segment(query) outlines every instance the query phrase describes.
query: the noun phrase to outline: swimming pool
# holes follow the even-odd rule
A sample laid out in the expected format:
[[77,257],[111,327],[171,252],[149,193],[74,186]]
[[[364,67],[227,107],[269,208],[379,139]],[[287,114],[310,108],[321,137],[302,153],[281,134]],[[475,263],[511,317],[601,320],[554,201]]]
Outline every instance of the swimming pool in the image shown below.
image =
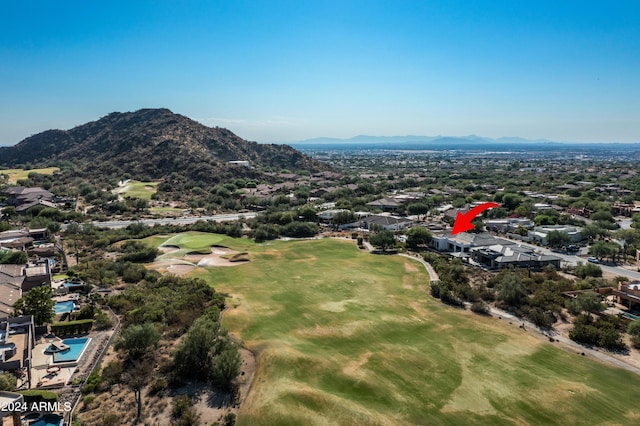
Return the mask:
[[55,314],[65,313],[73,311],[75,307],[75,303],[72,301],[67,301],[63,302],[56,302],[54,306],[54,310]]
[[90,338],[75,338],[71,339],[66,339],[61,341],[70,348],[63,351],[53,353],[53,362],[70,362],[77,361],[81,356]]
[[58,415],[48,414],[33,422],[29,423],[30,426],[59,426],[63,425],[63,417]]
[[67,288],[77,287],[81,287],[85,284],[77,282],[76,282],[65,282],[64,281],[63,286]]

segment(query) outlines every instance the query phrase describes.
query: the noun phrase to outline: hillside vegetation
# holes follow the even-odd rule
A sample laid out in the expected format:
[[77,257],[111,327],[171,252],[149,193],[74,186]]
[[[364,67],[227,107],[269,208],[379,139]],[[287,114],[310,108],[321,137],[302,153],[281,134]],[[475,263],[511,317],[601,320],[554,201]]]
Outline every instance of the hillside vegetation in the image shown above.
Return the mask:
[[[322,170],[327,167],[286,145],[262,144],[246,141],[225,128],[210,128],[167,109],[142,109],[135,112],[112,113],[96,121],[81,125],[69,130],[49,130],[32,136],[11,147],[0,147],[0,165],[9,167],[21,164],[62,165],[76,173],[97,180],[127,176],[142,181],[165,179],[174,173],[202,183],[214,183],[233,177],[260,177],[262,169]],[[251,168],[228,164],[234,160],[245,160],[250,162]]]

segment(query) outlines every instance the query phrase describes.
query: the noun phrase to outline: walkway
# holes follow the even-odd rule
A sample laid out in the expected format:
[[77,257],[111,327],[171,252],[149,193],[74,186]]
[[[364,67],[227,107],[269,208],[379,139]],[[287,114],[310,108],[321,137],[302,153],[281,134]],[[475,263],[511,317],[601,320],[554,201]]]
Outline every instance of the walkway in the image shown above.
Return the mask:
[[439,277],[432,265],[427,262],[420,256],[416,254],[415,255],[402,253],[399,253],[399,257],[400,256],[416,260],[423,264],[427,271],[430,277],[430,282],[434,282],[439,281]]

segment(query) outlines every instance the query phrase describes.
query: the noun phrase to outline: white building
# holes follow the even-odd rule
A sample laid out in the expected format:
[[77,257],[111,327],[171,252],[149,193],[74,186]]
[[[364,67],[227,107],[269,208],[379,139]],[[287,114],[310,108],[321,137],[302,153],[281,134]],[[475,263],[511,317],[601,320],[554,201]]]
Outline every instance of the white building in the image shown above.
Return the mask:
[[384,229],[394,231],[401,230],[412,226],[414,222],[408,218],[386,215],[371,215],[369,216],[360,218],[358,221],[341,226],[341,228],[348,229],[352,229],[356,228],[363,229],[370,229],[376,225],[380,226]]
[[526,218],[505,218],[501,219],[491,219],[484,222],[487,231],[508,232],[513,232],[519,228],[519,227],[523,227],[528,229],[534,227],[534,223],[530,219]]
[[557,231],[565,233],[569,236],[572,242],[578,242],[583,239],[580,228],[575,226],[563,225],[548,225],[544,226],[538,226],[534,228],[528,232],[528,237],[530,237],[532,241],[539,242],[543,244],[547,244],[547,237],[549,233],[553,231]]

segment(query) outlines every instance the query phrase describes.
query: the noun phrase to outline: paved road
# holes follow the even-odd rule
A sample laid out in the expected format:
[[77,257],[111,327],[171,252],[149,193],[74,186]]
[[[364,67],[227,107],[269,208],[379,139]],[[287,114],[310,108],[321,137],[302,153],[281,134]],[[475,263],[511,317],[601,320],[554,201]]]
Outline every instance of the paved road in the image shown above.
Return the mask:
[[192,224],[198,221],[234,221],[243,218],[249,219],[255,217],[256,213],[245,213],[241,214],[225,214],[208,216],[192,217],[171,218],[153,219],[129,220],[119,220],[100,222],[92,222],[94,226],[113,229],[124,228],[133,223],[142,223],[146,225],[151,226],[158,224],[163,225],[179,225]]

